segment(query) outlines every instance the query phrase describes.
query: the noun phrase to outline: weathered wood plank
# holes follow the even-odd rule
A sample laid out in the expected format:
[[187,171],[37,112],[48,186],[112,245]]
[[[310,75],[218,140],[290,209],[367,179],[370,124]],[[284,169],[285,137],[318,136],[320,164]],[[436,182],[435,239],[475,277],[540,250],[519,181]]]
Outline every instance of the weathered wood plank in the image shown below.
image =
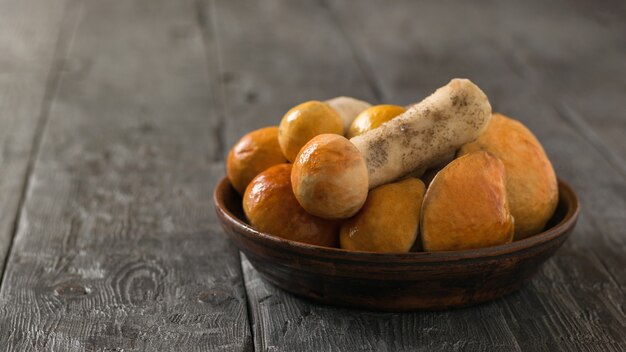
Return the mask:
[[[515,2],[505,3],[493,1],[483,6],[493,20],[490,25],[496,28],[506,28],[507,41],[500,41],[520,64],[527,80],[539,81],[544,93],[563,106],[559,113],[585,137],[626,177],[626,107],[626,82],[621,78],[626,76],[626,4],[618,1],[573,1],[553,0],[548,2]],[[536,17],[539,7],[542,15]]]
[[[348,39],[342,46],[353,47],[374,75],[382,96],[390,102],[403,103],[417,101],[454,76],[468,76],[482,86],[493,101],[495,108],[523,120],[545,144],[559,174],[572,183],[582,197],[584,211],[575,234],[557,256],[543,267],[537,278],[525,289],[500,301],[464,310],[431,313],[389,314],[354,311],[316,305],[288,295],[261,281],[253,268],[244,259],[244,273],[253,321],[255,345],[260,350],[561,350],[617,351],[626,343],[622,332],[626,327],[624,292],[624,230],[626,226],[623,179],[590,143],[562,120],[546,88],[541,87],[540,80],[528,79],[529,68],[505,44],[515,32],[504,25],[496,30],[491,24],[499,11],[483,12],[482,5],[449,1],[430,3],[369,1],[365,2],[334,1],[328,5],[329,18],[339,30],[336,36]],[[254,53],[265,62],[279,60],[271,51]],[[298,71],[296,80],[304,81],[320,72]],[[282,104],[283,87],[273,87],[277,101],[270,104]],[[276,13],[272,33],[279,33],[281,13]],[[241,32],[253,32],[252,28],[242,21]],[[551,16],[556,12],[538,12],[533,16]],[[233,115],[234,120],[246,125],[246,120]],[[224,61],[230,61],[230,56],[224,52]],[[252,51],[237,55],[252,56]],[[299,89],[295,85],[285,90]]]
[[46,89],[54,80],[53,66],[57,41],[63,21],[63,17],[66,0],[54,0],[43,3],[36,1],[20,1],[0,0],[0,7],[0,231],[0,278],[4,268],[5,257],[9,250],[14,230],[15,221],[22,197],[34,143],[39,138],[38,127],[43,121],[42,111],[46,110]]
[[354,62],[352,50],[338,34],[334,25],[317,2],[297,2],[281,0],[272,0],[260,2],[203,0],[207,37],[210,45],[215,47],[220,56],[211,60],[219,74],[225,120],[225,153],[246,132],[269,125],[277,125],[286,111],[293,106],[308,100],[323,100],[340,95],[349,95],[372,102],[377,99],[370,84],[361,73],[361,68]]
[[243,265],[247,292],[253,319],[253,327],[256,349],[262,351],[446,351],[454,350],[485,351],[497,350],[519,351],[520,349],[509,327],[503,323],[500,308],[494,304],[486,304],[477,309],[466,309],[437,312],[407,313],[381,313],[344,309],[321,305],[297,298],[274,287],[262,280],[246,258]]
[[190,351],[227,350],[248,350],[252,348],[238,252],[222,237],[212,209],[211,191],[216,179],[223,174],[223,166],[211,164],[216,148],[212,132],[216,119],[212,104],[204,47],[193,1],[87,0],[82,5],[80,19],[45,131],[0,293],[0,344],[7,350],[49,350],[76,351],[95,350],[138,351],[181,350]]

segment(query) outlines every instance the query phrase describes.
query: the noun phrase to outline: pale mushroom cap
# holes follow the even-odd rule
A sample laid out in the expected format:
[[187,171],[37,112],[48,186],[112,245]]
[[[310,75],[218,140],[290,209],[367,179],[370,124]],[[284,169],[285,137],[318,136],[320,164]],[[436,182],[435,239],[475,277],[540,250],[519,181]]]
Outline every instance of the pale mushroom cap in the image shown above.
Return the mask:
[[342,120],[344,129],[344,134],[346,134],[351,124],[356,117],[363,111],[371,107],[370,103],[350,97],[341,96],[324,101],[338,113]]
[[306,144],[297,156],[293,166],[291,177],[294,194],[303,208],[312,214],[323,218],[336,219],[347,218],[355,214],[362,206],[367,198],[368,190],[368,179],[365,161],[355,146],[343,136],[331,134],[323,134],[315,137]]

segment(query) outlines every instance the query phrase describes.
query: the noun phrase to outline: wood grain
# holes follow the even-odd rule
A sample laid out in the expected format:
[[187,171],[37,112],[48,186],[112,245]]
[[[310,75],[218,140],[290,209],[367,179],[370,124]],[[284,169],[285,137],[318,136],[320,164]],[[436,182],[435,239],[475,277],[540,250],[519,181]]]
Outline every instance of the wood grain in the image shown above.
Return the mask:
[[252,348],[238,252],[221,236],[211,204],[212,183],[224,172],[222,165],[211,164],[216,148],[212,133],[216,120],[210,99],[211,94],[204,47],[193,1],[88,0],[78,5],[81,15],[41,144],[0,293],[0,344],[4,350],[71,351],[248,350]]
[[[624,258],[624,225],[623,178],[589,142],[561,118],[550,89],[542,87],[543,80],[532,78],[532,68],[517,55],[510,43],[516,29],[505,21],[490,25],[507,11],[506,5],[494,6],[491,2],[481,5],[448,1],[430,3],[366,1],[356,6],[350,1],[327,2],[328,16],[345,38],[342,46],[353,47],[374,75],[382,96],[392,103],[406,103],[418,101],[454,76],[468,76],[486,90],[496,109],[520,119],[536,132],[552,159],[559,175],[572,182],[581,195],[584,210],[581,221],[570,242],[540,271],[540,276],[525,289],[500,301],[470,309],[440,313],[384,314],[345,310],[311,304],[284,293],[260,280],[257,272],[244,260],[246,286],[252,312],[255,346],[260,350],[513,350],[568,350],[619,351],[626,342],[621,332],[626,327],[623,279]],[[536,10],[531,14],[541,23],[558,22],[558,5],[551,5],[551,11]],[[262,57],[267,63],[277,59],[270,50]],[[538,36],[551,28],[537,27],[534,35]],[[347,87],[347,95],[361,87]],[[280,32],[280,24],[274,24],[274,32]],[[554,45],[568,43],[554,39]],[[281,87],[273,87],[279,97]]]
[[[546,3],[542,2],[505,3],[494,1],[484,7],[493,19],[492,24],[494,28],[506,27],[508,53],[515,55],[528,80],[536,81],[541,87],[544,94],[563,106],[559,109],[560,115],[597,148],[605,158],[626,177],[626,114],[626,101],[620,97],[626,96],[626,82],[618,77],[626,77],[626,6],[624,2],[614,1],[593,2],[580,0],[576,1],[553,0]],[[526,19],[533,17],[532,26]],[[500,6],[507,6],[508,11],[503,11]],[[535,16],[540,6],[541,16]]]
[[479,351],[498,350],[517,351],[521,350],[509,327],[501,321],[499,308],[497,304],[488,303],[478,308],[437,312],[405,313],[379,313],[337,308],[317,304],[297,298],[274,287],[262,280],[246,259],[243,264],[246,287],[253,312],[253,327],[256,349],[262,351],[353,351],[357,350],[376,351],[413,351],[417,350],[430,351],[466,350]]
[[45,95],[55,83],[55,56],[62,55],[63,44],[57,41],[61,31],[67,0],[55,0],[43,2],[26,0],[18,2],[3,0],[0,3],[0,231],[0,275],[4,271],[5,257],[9,250],[17,216],[23,196],[23,192],[30,169],[29,164],[36,148],[36,142],[40,137],[40,131],[49,105]]
[[354,60],[354,54],[338,34],[337,29],[318,2],[297,2],[282,0],[270,0],[261,2],[201,0],[206,25],[205,30],[208,46],[215,47],[219,56],[209,60],[219,75],[219,84],[223,104],[225,148],[223,158],[234,143],[245,133],[269,125],[278,125],[282,117],[292,107],[307,100],[323,100],[346,94],[369,101],[377,101],[375,93],[358,65]]

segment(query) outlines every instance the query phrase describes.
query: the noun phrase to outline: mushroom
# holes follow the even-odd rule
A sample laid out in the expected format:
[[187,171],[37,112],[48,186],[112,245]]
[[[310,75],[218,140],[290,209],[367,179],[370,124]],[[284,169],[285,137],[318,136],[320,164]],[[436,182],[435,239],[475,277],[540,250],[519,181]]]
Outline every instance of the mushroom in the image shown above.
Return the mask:
[[287,161],[283,155],[278,142],[278,128],[274,126],[259,129],[251,132],[243,136],[231,149],[227,157],[226,170],[228,179],[239,194],[243,194],[247,186],[252,179],[261,172],[273,165],[284,163]]
[[343,136],[332,134],[323,134],[315,137],[307,143],[298,155],[292,169],[291,177],[292,185],[295,196],[302,207],[312,214],[320,217],[334,219],[347,218],[355,214],[361,207],[367,198],[368,188],[367,166],[364,159],[357,148]]
[[464,145],[459,151],[459,155],[463,155],[479,150],[488,151],[500,159],[506,168],[506,187],[511,212],[515,219],[515,239],[519,240],[535,234],[542,230],[555,211],[558,201],[558,188],[556,176],[552,166],[543,148],[531,131],[518,121],[499,114],[494,114],[487,128],[476,141]]
[[282,238],[320,246],[337,247],[339,224],[335,221],[315,217],[304,210],[298,203],[293,194],[290,179],[292,164],[279,164],[271,167],[256,176],[246,189],[243,199],[243,209],[250,224],[258,230]]
[[454,79],[446,85],[402,114],[376,128],[349,140],[340,136],[319,135],[310,140],[300,151],[295,159],[291,177],[294,194],[304,209],[317,216],[332,219],[350,217],[358,211],[365,201],[369,189],[398,179],[419,170],[424,170],[438,163],[465,143],[475,140],[491,119],[491,107],[486,96],[477,86],[467,79]]
[[333,109],[325,103],[318,101],[309,101],[298,105],[289,110],[284,116],[281,121],[279,127],[278,141],[285,157],[291,162],[294,160],[301,147],[307,143],[310,139],[319,134],[328,133],[343,135],[343,122],[339,114]]
[[344,130],[344,134],[348,133],[349,128],[356,117],[362,112],[367,109],[371,107],[370,103],[350,97],[340,96],[325,101],[325,103],[335,110],[340,116],[343,122]]
[[376,105],[365,110],[358,115],[351,124],[347,134],[347,138],[352,138],[378,127],[382,124],[407,111],[404,107],[395,105]]
[[343,223],[340,230],[340,247],[344,249],[377,252],[409,252],[416,240],[419,227],[420,211],[425,190],[424,184],[420,179],[410,178],[404,180],[379,186],[369,192],[366,202],[356,215]]
[[425,195],[422,207],[421,232],[422,247],[426,251],[449,251],[493,246],[512,242],[514,229],[514,219],[509,210],[505,182],[506,174],[504,165],[500,160],[488,152],[478,151],[467,154],[454,160],[439,172],[434,178]]

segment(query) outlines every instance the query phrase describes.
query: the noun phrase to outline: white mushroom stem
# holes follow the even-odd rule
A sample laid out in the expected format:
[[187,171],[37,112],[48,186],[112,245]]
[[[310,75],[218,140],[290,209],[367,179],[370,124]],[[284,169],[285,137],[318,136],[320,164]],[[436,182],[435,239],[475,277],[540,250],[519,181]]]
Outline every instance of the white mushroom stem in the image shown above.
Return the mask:
[[468,79],[453,79],[445,86],[440,88],[431,95],[399,116],[372,130],[350,140],[358,149],[365,159],[368,171],[369,189],[395,180],[417,170],[424,170],[434,165],[464,144],[476,139],[489,123],[492,111],[488,99],[481,89]]

